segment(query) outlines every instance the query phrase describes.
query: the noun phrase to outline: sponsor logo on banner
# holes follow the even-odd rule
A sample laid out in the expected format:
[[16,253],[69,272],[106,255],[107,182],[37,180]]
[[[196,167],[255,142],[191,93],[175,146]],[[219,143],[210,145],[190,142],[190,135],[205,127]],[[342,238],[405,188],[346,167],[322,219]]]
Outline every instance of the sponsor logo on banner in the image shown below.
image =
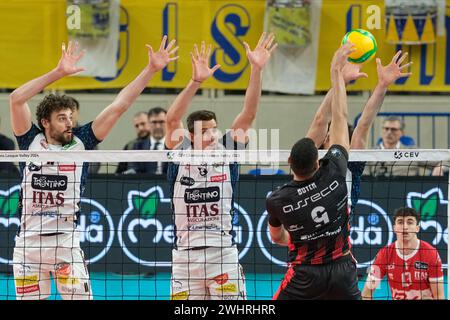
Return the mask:
[[[362,199],[359,200],[355,210],[359,214],[353,219],[350,234],[350,239],[355,257],[358,262],[358,268],[364,268],[370,266],[379,250],[387,245],[391,244],[394,240],[393,227],[390,217],[384,209],[374,202]],[[367,256],[367,247],[373,248]]]
[[82,198],[81,201],[81,208],[77,227],[80,237],[80,244],[86,255],[86,263],[91,264],[96,262],[103,258],[109,251],[113,242],[115,231],[114,223],[110,214],[102,204],[92,199]]
[[408,192],[406,201],[407,206],[413,208],[420,213],[421,219],[420,223],[422,232],[420,236],[421,239],[432,244],[433,246],[446,245],[448,244],[448,225],[447,227],[438,220],[442,220],[446,221],[448,201],[444,197],[442,190],[438,187],[435,187],[424,193],[412,192]]
[[227,180],[227,174],[223,174],[221,175],[211,176],[210,179],[211,182],[223,182]]
[[5,244],[11,244],[9,245],[0,245],[0,264],[12,264],[13,247],[16,235],[20,225],[19,211],[20,193],[20,185],[16,185],[7,190],[0,190],[0,243]]
[[[175,236],[174,232],[173,217],[171,203],[171,199],[165,197],[163,190],[160,186],[155,186],[144,192],[136,190],[129,191],[127,197],[128,207],[123,214],[118,225],[118,240],[126,256],[133,261],[139,264],[152,267],[159,266],[171,266],[171,251]],[[249,216],[246,211],[234,202],[234,208],[241,219],[233,227],[235,234],[234,240],[241,248],[239,256],[240,258],[244,257],[250,248],[253,238],[253,227]],[[200,199],[219,199],[215,193],[221,191],[214,188],[197,188],[204,190],[191,189],[188,198],[193,201],[200,201]],[[142,246],[148,248],[148,250],[142,250]],[[202,212],[197,210],[196,215]],[[203,191],[208,194],[202,194]],[[192,214],[196,213],[192,210]]]

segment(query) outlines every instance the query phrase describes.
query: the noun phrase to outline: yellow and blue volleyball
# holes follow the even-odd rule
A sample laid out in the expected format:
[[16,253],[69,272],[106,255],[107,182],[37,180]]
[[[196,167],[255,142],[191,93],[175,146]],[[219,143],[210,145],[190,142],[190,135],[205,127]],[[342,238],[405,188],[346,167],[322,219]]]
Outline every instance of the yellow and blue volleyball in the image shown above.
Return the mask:
[[348,61],[359,64],[367,62],[373,59],[376,54],[377,49],[377,45],[375,37],[369,32],[365,30],[361,29],[356,29],[347,33],[344,37],[342,41],[342,45],[349,41],[355,45],[355,51],[349,55]]

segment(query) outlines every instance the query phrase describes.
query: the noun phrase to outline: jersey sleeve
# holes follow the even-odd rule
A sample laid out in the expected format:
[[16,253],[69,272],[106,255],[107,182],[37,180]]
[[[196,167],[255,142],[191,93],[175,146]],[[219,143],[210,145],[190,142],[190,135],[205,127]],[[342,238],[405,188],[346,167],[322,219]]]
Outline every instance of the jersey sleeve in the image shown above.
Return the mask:
[[369,271],[368,277],[366,282],[368,287],[373,290],[377,288],[384,277],[386,273],[388,262],[387,256],[387,252],[386,248],[384,248],[380,250],[380,251],[377,255],[373,264],[370,266]]
[[345,177],[346,177],[348,160],[348,153],[346,149],[340,145],[332,145],[322,160],[328,161],[330,163],[335,167],[336,173],[337,173]]
[[30,129],[24,134],[20,136],[16,136],[17,143],[20,150],[28,150],[28,149],[30,145],[33,141],[36,136],[41,133],[41,131],[33,122],[32,125]]
[[93,150],[98,143],[102,142],[98,140],[94,133],[92,129],[92,122],[90,122],[80,127],[76,128],[73,129],[73,134],[79,138],[83,143],[85,147],[86,150]]
[[273,203],[274,201],[272,197],[270,197],[266,199],[266,206],[269,217],[269,222],[270,226],[275,227],[280,227],[282,223],[281,222],[278,217],[277,212],[274,207]]
[[430,252],[429,271],[429,280],[434,282],[443,281],[443,276],[444,276],[442,268],[442,261],[437,250],[435,248],[434,250]]

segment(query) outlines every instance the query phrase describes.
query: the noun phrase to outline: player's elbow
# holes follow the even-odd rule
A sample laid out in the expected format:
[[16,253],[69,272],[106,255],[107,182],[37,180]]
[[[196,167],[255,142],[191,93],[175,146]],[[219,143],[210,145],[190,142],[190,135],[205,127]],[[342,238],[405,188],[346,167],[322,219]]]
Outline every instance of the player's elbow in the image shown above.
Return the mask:
[[10,105],[12,106],[21,104],[25,102],[21,97],[19,93],[18,94],[17,89],[10,93],[9,97]]

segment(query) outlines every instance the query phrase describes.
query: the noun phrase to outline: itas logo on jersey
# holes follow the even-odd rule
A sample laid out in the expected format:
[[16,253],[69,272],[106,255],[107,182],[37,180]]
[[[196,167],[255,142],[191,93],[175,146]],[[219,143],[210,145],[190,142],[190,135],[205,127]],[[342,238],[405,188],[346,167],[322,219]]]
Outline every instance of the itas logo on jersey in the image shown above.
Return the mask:
[[219,175],[211,176],[210,178],[210,182],[223,182],[227,180],[227,174],[221,174],[223,175]]

